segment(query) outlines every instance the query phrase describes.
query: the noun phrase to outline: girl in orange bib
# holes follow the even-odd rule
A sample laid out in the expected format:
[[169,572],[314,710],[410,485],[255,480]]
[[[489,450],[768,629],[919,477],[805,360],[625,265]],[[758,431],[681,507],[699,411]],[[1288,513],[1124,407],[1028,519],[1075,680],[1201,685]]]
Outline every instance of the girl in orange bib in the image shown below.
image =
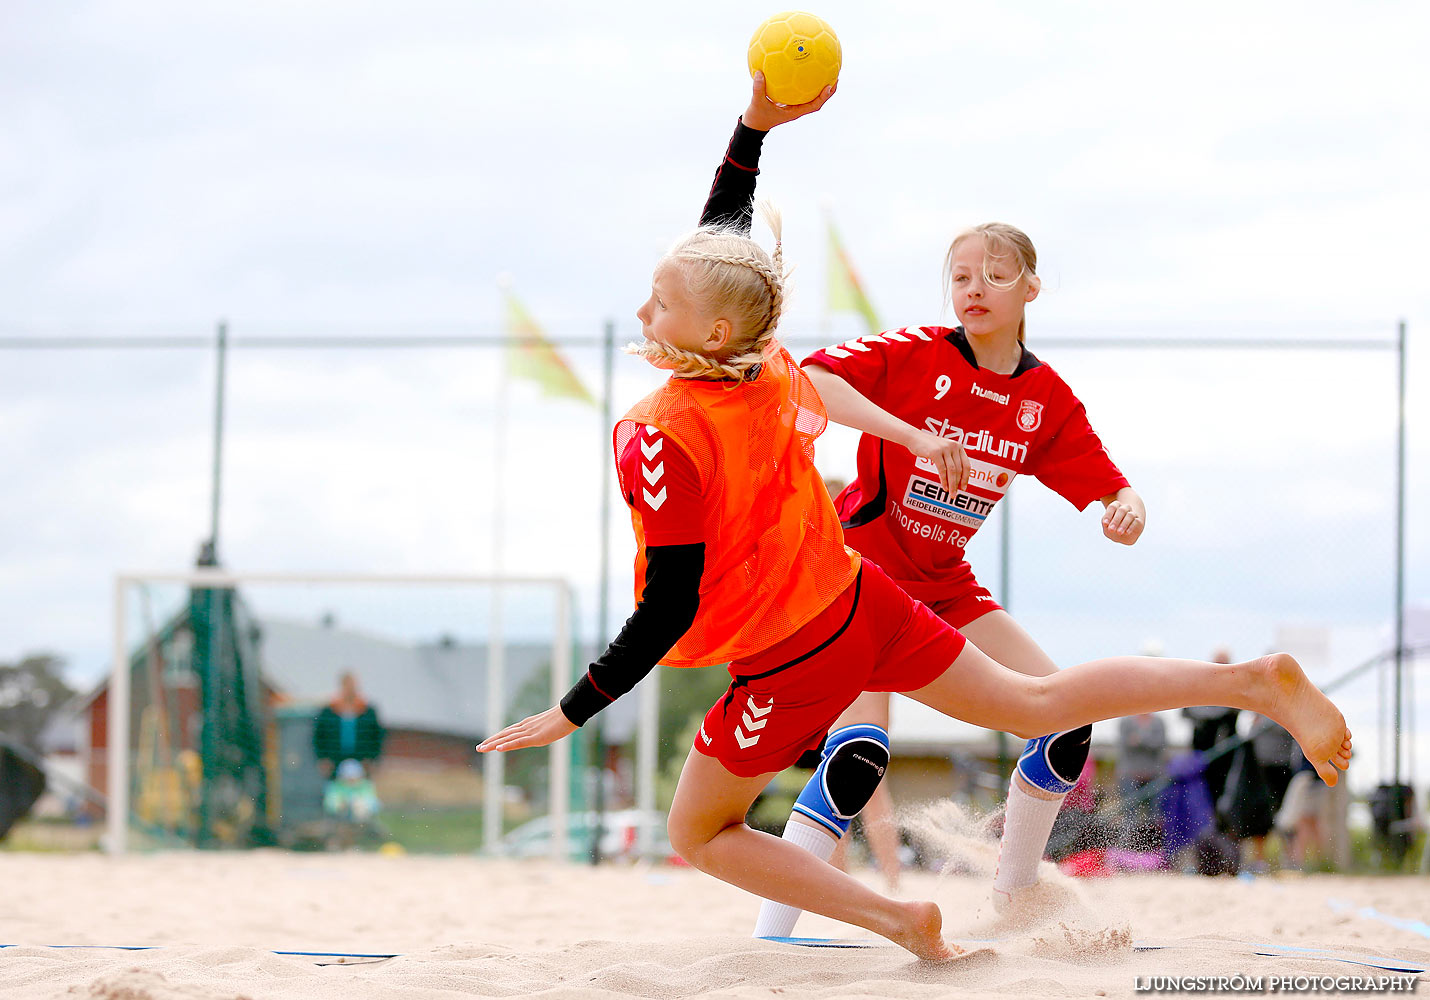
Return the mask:
[[[568,735],[660,663],[680,668],[729,663],[732,685],[707,715],[679,779],[668,822],[671,845],[693,866],[753,893],[869,929],[930,960],[960,955],[941,935],[941,914],[933,902],[888,899],[796,845],[745,826],[745,812],[773,775],[822,742],[831,723],[862,691],[899,691],[954,718],[1027,737],[1125,715],[1208,703],[1245,708],[1270,716],[1291,731],[1328,784],[1348,765],[1352,745],[1341,714],[1284,653],[1233,665],[1164,658],[1120,657],[1089,662],[1046,677],[1018,673],[990,659],[923,605],[902,593],[878,567],[844,545],[837,514],[813,464],[813,444],[826,425],[823,405],[806,376],[774,337],[785,297],[779,217],[766,206],[762,209],[776,240],[772,256],[743,232],[705,228],[680,240],[656,266],[649,300],[637,312],[645,342],[629,349],[672,376],[629,411],[614,429],[615,457],[638,544],[635,611],[609,647],[558,705],[506,728],[478,745],[485,752],[542,746]],[[888,754],[873,735],[849,742],[844,781],[878,781]],[[746,112],[746,125],[764,130],[817,109],[833,93],[831,88],[810,104],[786,109],[760,100]]]

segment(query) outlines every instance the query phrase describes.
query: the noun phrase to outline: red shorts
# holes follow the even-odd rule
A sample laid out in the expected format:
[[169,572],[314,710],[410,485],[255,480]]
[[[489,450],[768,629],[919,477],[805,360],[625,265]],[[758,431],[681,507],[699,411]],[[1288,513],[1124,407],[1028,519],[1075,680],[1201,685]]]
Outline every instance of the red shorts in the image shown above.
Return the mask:
[[961,628],[989,612],[1002,609],[989,590],[978,582],[967,562],[963,562],[953,576],[942,578],[936,584],[917,581],[900,581],[899,585],[913,597],[924,602],[940,617],[956,628]]
[[[947,622],[960,629],[988,612],[1001,609],[989,591],[979,583],[966,559],[962,559],[931,577],[920,576],[918,561],[899,549],[882,517],[870,523],[845,528],[845,543],[878,562],[882,552],[890,557],[882,564],[886,571],[892,573],[898,584],[911,597],[926,604]],[[838,498],[846,504],[835,503],[844,519],[850,517],[860,502],[859,487],[855,484],[847,488]]]
[[830,725],[862,691],[914,691],[930,683],[952,664],[966,644],[963,636],[926,606],[908,597],[876,564],[865,558],[854,582],[828,608],[792,636],[754,657],[728,665],[733,680],[727,693],[708,712],[693,745],[699,751],[720,761],[727,770],[744,778],[781,770],[793,764],[805,750],[821,746]]

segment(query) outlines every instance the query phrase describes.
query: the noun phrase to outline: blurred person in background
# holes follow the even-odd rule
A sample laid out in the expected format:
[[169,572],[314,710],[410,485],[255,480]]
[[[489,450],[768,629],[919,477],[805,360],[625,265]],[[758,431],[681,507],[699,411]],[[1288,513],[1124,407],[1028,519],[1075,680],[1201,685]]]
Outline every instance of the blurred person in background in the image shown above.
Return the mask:
[[333,779],[341,762],[351,759],[363,765],[365,773],[371,773],[372,767],[381,755],[385,734],[374,707],[362,694],[355,676],[350,670],[340,674],[338,694],[316,715],[313,731],[313,751],[325,777]]
[[[1191,748],[1205,755],[1220,743],[1236,734],[1236,727],[1239,710],[1222,706],[1199,706],[1182,709],[1182,715],[1192,722]],[[1211,799],[1214,803],[1219,801],[1225,789],[1226,781],[1232,762],[1232,754],[1227,752],[1207,762],[1204,777]],[[1232,662],[1230,651],[1224,646],[1214,651],[1210,662],[1228,664]]]
[[1316,777],[1315,771],[1298,748],[1295,753],[1298,765],[1287,787],[1282,805],[1276,816],[1275,824],[1277,832],[1288,841],[1286,856],[1291,867],[1306,871],[1313,857],[1318,865],[1323,865],[1328,861],[1327,834],[1323,816],[1329,797],[1326,787]]
[[[1256,757],[1261,767],[1270,802],[1270,809],[1273,815],[1278,813],[1283,803],[1297,763],[1301,759],[1293,738],[1282,726],[1263,716],[1257,715],[1250,732]],[[1253,865],[1255,869],[1263,871],[1269,868],[1266,850],[1266,835],[1252,837]]]
[[1152,804],[1147,796],[1141,794],[1143,788],[1163,775],[1166,740],[1165,724],[1156,714],[1144,713],[1139,715],[1120,718],[1118,726],[1118,756],[1115,769],[1118,791],[1125,819],[1124,838],[1127,846],[1144,850],[1156,848],[1159,839],[1153,817]]
[[341,761],[334,776],[327,784],[324,797],[324,812],[336,819],[353,822],[365,822],[372,819],[380,810],[380,804],[373,784],[360,761],[349,758]]

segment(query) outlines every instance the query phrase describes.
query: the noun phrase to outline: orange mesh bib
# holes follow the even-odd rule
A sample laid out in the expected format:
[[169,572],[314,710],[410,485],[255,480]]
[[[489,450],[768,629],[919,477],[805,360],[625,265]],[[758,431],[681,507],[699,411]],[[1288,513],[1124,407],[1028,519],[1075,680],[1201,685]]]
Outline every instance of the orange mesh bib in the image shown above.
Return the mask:
[[[729,662],[763,650],[788,637],[824,609],[853,581],[860,556],[845,546],[838,517],[813,462],[814,439],[826,428],[826,413],[815,388],[783,348],[753,380],[737,383],[672,377],[631,409],[613,431],[617,458],[644,423],[653,425],[678,443],[694,463],[705,502],[702,513],[706,549],[696,621],[661,662],[669,666],[694,667]],[[646,553],[641,514],[631,510],[638,549],[636,561],[637,601],[645,575]],[[634,485],[622,481],[622,491],[629,496]]]

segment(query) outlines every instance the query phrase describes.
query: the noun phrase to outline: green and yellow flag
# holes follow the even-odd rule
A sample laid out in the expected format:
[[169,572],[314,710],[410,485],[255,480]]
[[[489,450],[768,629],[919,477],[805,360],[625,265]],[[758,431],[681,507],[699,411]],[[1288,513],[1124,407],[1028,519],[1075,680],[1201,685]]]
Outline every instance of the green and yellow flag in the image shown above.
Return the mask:
[[568,398],[594,406],[598,403],[525,307],[510,289],[506,289],[506,331],[513,341],[508,347],[507,356],[508,369],[513,375],[530,379],[541,387],[543,395]]
[[876,334],[882,331],[883,327],[843,246],[831,216],[827,219],[828,235],[827,280],[827,311],[832,312],[858,312],[864,319],[870,334]]

